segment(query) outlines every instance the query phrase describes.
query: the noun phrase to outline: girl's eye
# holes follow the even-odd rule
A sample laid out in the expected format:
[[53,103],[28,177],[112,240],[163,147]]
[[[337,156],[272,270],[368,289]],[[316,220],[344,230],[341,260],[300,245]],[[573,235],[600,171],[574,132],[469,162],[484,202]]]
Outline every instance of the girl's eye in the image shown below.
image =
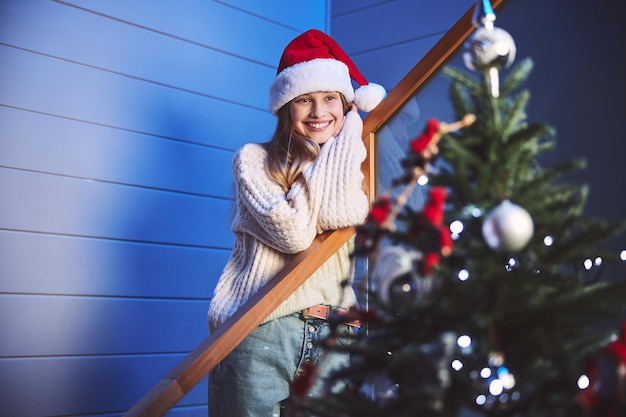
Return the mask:
[[330,95],[326,97],[326,100],[329,101],[336,100],[338,97],[334,95]]

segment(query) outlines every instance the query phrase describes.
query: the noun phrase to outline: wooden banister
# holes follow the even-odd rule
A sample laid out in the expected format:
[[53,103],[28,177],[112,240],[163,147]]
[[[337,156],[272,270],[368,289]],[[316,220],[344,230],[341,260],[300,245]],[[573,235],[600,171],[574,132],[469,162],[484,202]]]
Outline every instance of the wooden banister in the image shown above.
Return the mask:
[[[190,353],[155,386],[136,403],[124,416],[129,417],[156,417],[163,416],[175,405],[270,314],[354,234],[355,228],[346,228],[319,235],[308,249],[297,255],[291,262],[220,327]],[[363,166],[369,189],[373,190],[373,181],[374,149],[373,142],[374,134],[450,57],[473,31],[472,16],[475,7],[471,7],[459,20],[368,116],[364,121],[363,138],[368,149],[368,157]],[[500,6],[506,0],[491,0],[494,9]]]

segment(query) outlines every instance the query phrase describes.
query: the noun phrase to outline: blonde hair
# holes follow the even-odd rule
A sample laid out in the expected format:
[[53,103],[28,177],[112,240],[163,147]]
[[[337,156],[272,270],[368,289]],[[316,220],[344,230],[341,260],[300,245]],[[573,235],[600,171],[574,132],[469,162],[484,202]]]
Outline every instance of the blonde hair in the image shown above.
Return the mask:
[[[266,169],[269,176],[277,182],[286,193],[301,174],[306,163],[315,160],[319,154],[320,146],[312,140],[294,131],[290,114],[290,103],[286,103],[276,112],[277,120],[277,127],[271,140],[266,146],[268,154]],[[344,114],[350,108],[348,103],[343,94],[340,94],[344,109]]]

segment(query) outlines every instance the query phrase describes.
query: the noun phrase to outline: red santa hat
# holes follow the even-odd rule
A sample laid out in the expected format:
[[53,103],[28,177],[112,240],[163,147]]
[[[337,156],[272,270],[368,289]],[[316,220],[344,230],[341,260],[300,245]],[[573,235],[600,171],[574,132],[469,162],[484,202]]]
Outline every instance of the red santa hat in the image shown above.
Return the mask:
[[[280,60],[276,78],[273,82],[270,89],[270,110],[275,116],[281,107],[296,97],[305,94],[322,91],[336,91],[342,93],[349,102],[353,102],[360,110],[368,112],[374,109],[386,95],[386,91],[381,85],[368,82],[348,56],[334,40],[324,33],[318,30],[309,30],[292,40],[285,49]],[[357,90],[353,88],[352,79],[358,85]]]

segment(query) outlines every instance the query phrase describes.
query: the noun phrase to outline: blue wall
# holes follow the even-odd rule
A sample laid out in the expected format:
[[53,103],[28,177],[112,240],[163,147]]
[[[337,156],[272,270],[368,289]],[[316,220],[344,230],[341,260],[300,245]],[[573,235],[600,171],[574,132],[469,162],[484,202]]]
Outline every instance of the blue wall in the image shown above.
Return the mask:
[[[0,387],[0,415],[14,417],[77,415],[121,415],[207,336],[206,313],[214,285],[232,246],[229,218],[231,184],[230,165],[233,151],[245,142],[265,140],[273,131],[275,120],[266,109],[268,89],[284,44],[310,26],[328,31],[329,1],[275,1],[272,6],[252,0],[211,1],[39,0],[1,0],[0,5]],[[185,398],[171,416],[206,415],[206,381]]]

